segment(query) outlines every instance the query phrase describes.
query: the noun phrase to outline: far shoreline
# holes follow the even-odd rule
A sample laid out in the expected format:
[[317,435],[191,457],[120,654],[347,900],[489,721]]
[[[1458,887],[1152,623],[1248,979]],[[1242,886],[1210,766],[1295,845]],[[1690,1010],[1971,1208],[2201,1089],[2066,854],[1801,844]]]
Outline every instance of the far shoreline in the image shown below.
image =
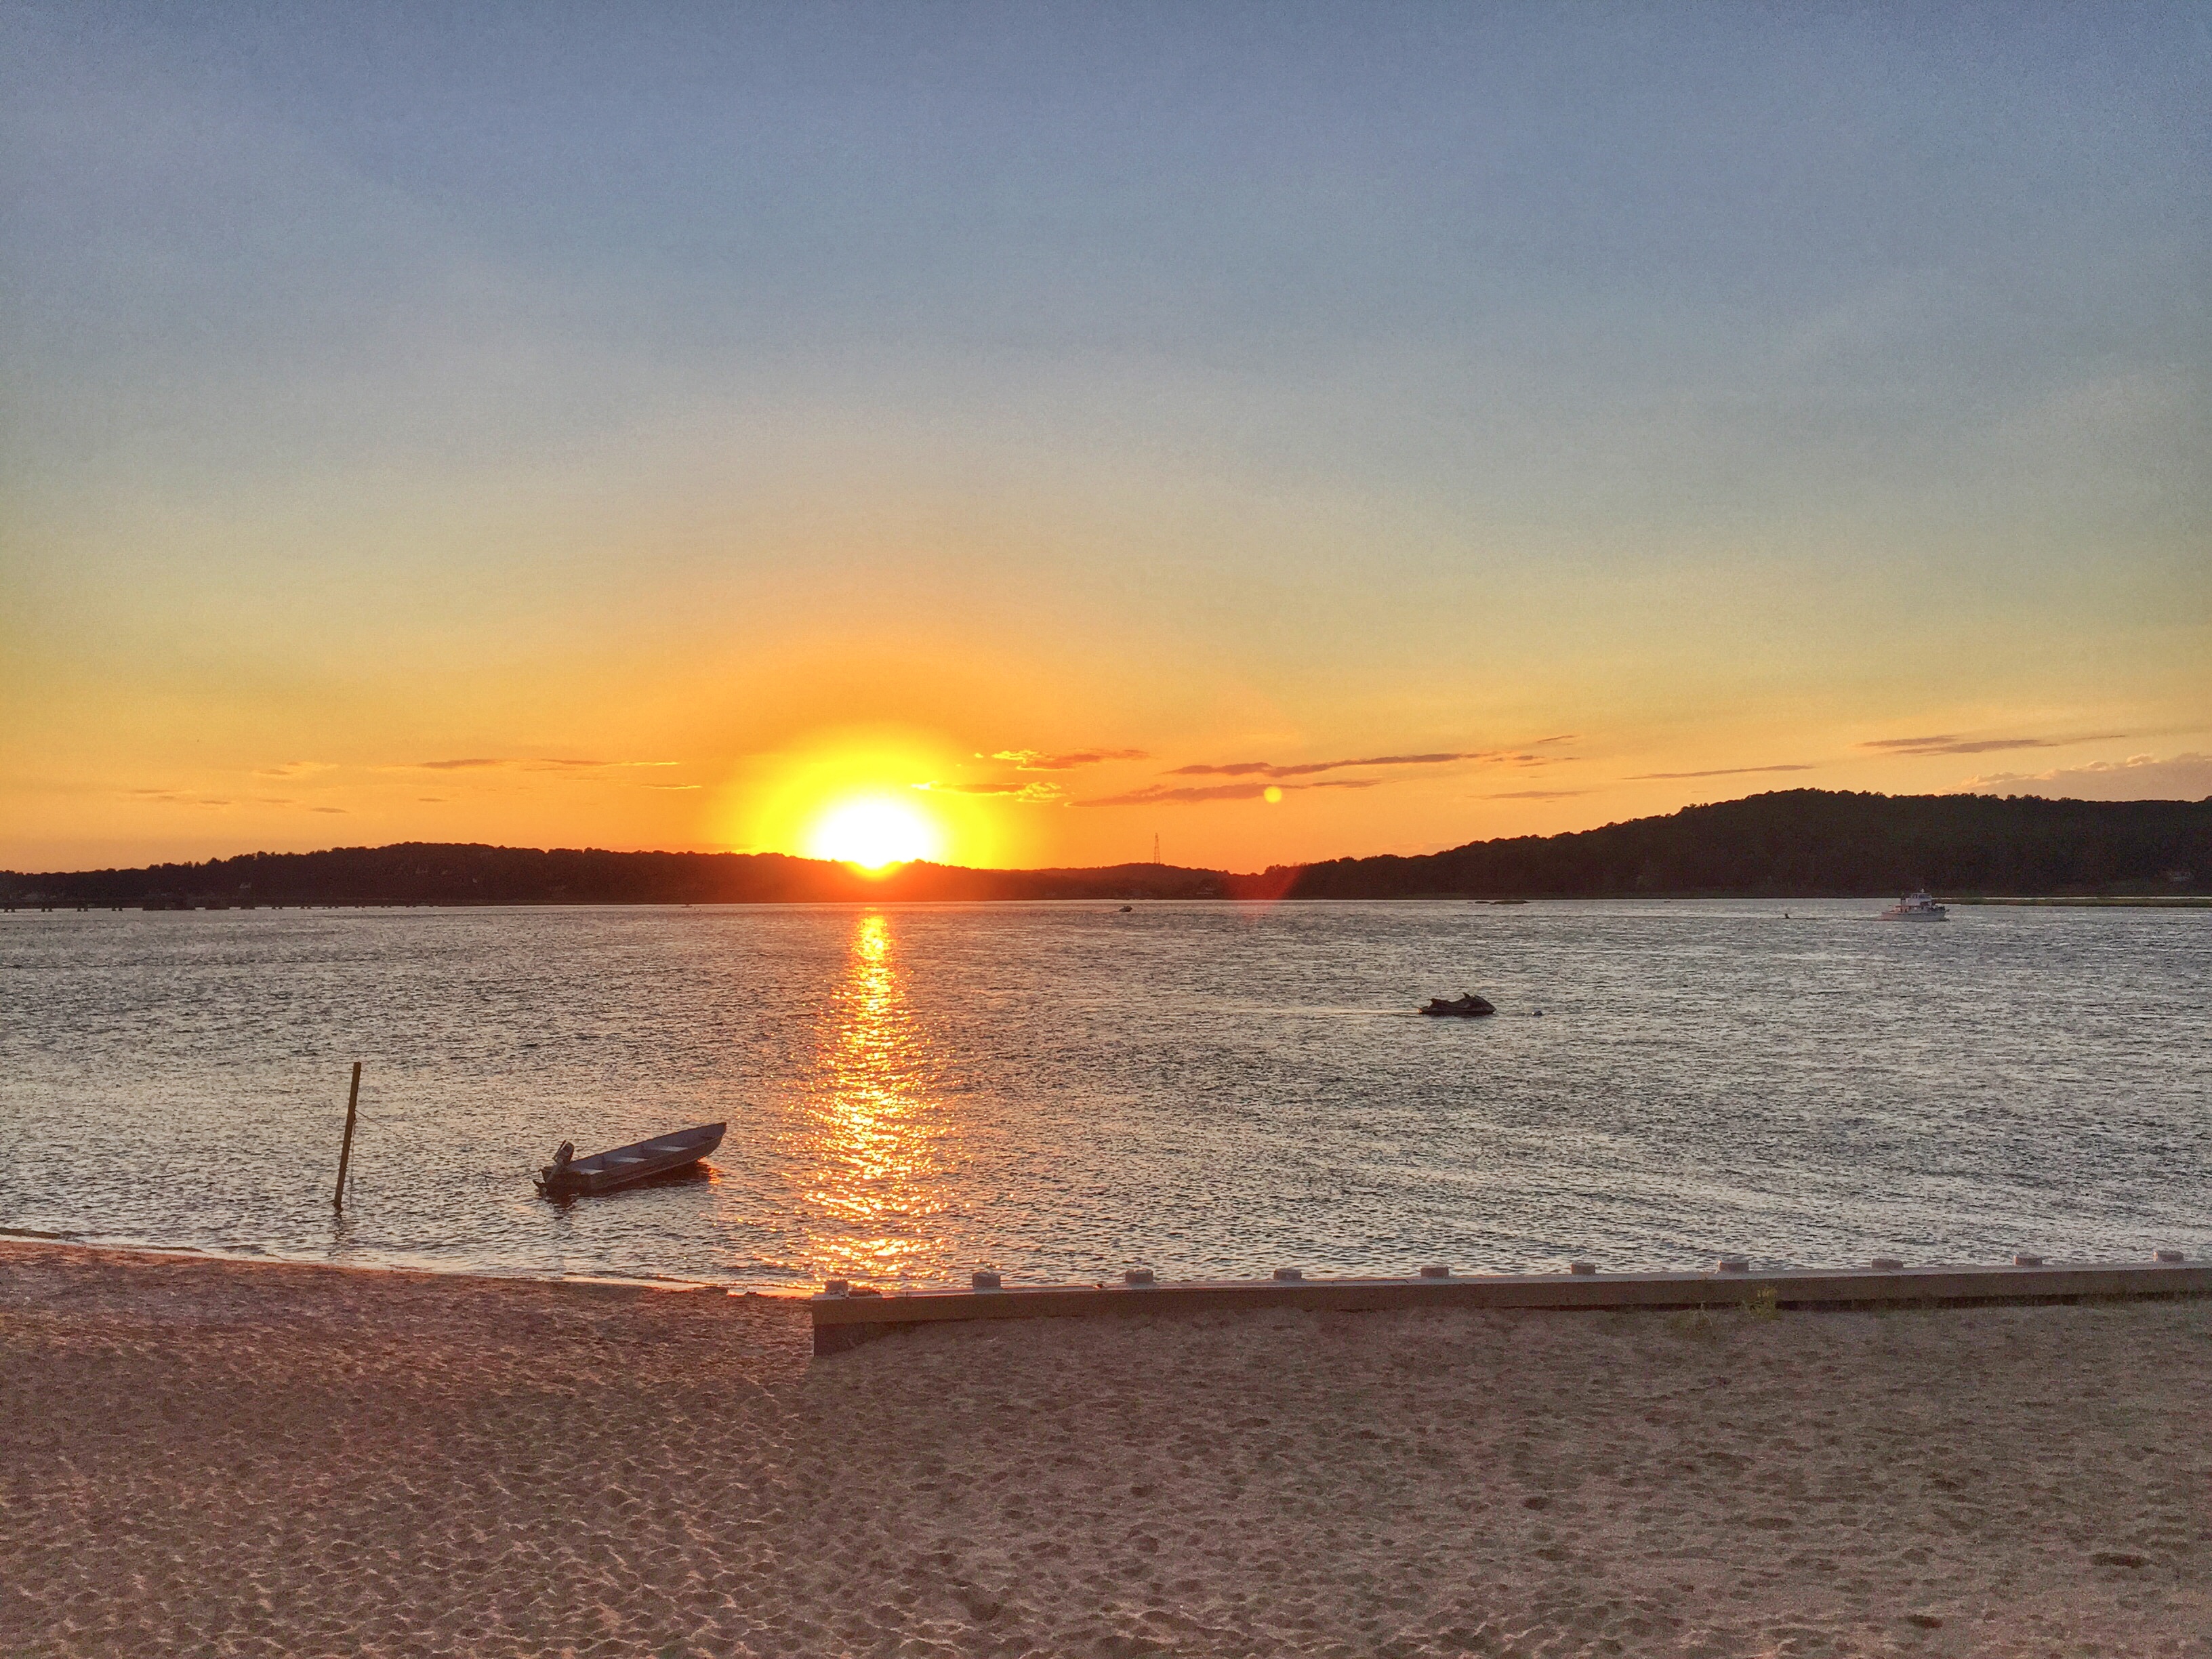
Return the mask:
[[[1097,908],[1115,905],[1285,906],[1443,905],[1509,908],[1547,904],[1705,902],[1775,903],[1879,902],[1887,892],[1765,892],[1685,890],[1665,892],[1548,894],[1504,897],[1449,893],[1382,895],[1374,896],[1215,895],[992,897],[843,897],[782,899],[538,898],[484,901],[346,899],[153,903],[86,900],[3,902],[0,914],[247,911],[701,909],[725,910],[895,908]],[[1965,895],[1939,892],[1933,896],[1942,904],[2000,908],[2212,908],[2212,895]]]

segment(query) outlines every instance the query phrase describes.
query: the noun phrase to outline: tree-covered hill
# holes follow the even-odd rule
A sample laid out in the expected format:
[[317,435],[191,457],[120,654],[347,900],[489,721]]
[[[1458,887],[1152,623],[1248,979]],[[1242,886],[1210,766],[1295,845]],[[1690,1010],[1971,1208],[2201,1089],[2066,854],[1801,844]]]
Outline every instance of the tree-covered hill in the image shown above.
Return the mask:
[[1307,898],[1407,896],[1424,894],[1488,896],[1720,895],[1796,896],[1893,894],[1919,887],[1964,894],[2197,892],[2212,883],[2212,800],[2098,802],[1964,794],[1912,797],[1795,789],[1567,834],[1480,842],[1427,856],[1345,859],[1279,872],[1286,895]]

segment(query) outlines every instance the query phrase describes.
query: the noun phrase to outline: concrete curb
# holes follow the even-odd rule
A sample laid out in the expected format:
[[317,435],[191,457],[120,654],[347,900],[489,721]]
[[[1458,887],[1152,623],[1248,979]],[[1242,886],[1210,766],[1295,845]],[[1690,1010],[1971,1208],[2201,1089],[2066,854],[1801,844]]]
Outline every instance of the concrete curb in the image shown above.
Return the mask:
[[2212,1296],[2212,1265],[2180,1263],[2102,1264],[1586,1274],[1504,1274],[1456,1277],[1194,1282],[1158,1285],[1069,1285],[995,1290],[925,1290],[880,1295],[818,1294],[809,1299],[815,1354],[833,1354],[911,1325],[943,1322],[1195,1313],[1273,1309],[1346,1311],[1437,1307],[1558,1310],[1734,1307],[1771,1296],[1777,1308],[1796,1309],[1947,1305]]

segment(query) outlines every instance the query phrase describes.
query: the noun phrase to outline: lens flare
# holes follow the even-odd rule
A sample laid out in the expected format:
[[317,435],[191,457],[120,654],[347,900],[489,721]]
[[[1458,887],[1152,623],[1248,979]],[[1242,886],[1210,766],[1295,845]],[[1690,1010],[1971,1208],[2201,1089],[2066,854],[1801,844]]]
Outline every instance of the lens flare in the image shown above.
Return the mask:
[[927,813],[909,803],[888,795],[874,794],[846,799],[831,805],[814,823],[806,839],[809,856],[848,863],[866,871],[884,871],[897,864],[939,857],[944,838],[939,827]]

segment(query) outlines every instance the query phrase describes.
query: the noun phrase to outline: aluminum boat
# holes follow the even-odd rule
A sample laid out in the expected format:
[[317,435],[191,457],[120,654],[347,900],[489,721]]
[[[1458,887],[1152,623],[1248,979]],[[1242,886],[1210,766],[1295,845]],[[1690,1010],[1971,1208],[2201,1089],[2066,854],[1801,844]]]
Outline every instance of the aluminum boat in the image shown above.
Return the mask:
[[585,1158],[575,1158],[572,1143],[563,1143],[551,1164],[543,1167],[536,1181],[538,1190],[548,1198],[599,1194],[684,1169],[698,1163],[720,1145],[727,1127],[724,1121],[687,1129]]

